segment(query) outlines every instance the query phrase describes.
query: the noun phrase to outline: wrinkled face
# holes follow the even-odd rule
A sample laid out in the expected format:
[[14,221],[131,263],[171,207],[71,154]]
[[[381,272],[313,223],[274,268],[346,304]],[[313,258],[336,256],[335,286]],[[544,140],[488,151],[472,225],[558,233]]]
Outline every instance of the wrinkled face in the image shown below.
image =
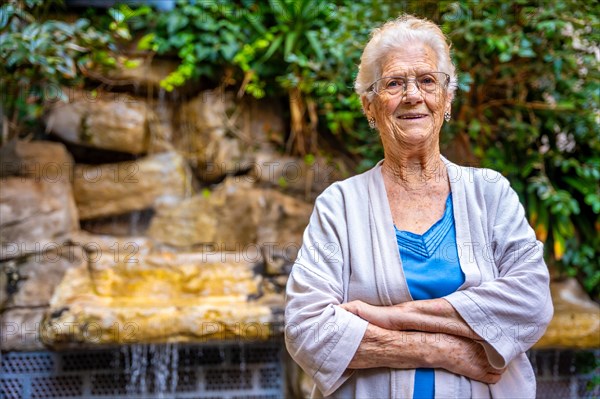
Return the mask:
[[406,78],[407,83],[406,91],[400,91],[400,93],[392,94],[384,90],[375,95],[371,102],[363,96],[363,104],[368,117],[373,117],[385,143],[386,136],[399,141],[403,144],[421,144],[438,136],[443,123],[444,111],[450,111],[450,99],[446,86],[440,86],[438,90],[419,90],[415,84],[415,78],[429,72],[438,72],[436,53],[429,46],[418,43],[413,43],[393,51],[383,60],[381,77],[389,77],[394,76]]

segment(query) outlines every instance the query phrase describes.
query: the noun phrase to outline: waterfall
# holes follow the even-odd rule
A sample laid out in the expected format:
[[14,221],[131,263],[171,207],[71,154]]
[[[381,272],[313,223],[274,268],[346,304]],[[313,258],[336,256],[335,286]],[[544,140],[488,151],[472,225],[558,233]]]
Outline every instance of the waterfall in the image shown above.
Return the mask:
[[123,366],[125,370],[125,374],[128,378],[126,388],[127,394],[131,395],[142,394],[151,394],[157,398],[168,398],[175,394],[178,382],[178,370],[179,358],[178,345],[173,343],[167,343],[165,344],[135,344],[127,346],[122,346],[121,351],[124,362]]

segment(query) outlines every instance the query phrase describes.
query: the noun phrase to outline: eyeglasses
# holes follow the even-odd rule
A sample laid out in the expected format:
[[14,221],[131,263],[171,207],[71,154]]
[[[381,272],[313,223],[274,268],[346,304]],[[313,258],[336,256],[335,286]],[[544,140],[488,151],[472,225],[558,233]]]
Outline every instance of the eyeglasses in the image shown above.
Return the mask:
[[443,88],[446,88],[450,80],[450,76],[443,72],[429,72],[417,76],[416,78],[408,78],[399,76],[383,77],[377,80],[369,86],[369,91],[380,94],[384,92],[391,95],[406,94],[408,85],[411,81],[414,81],[416,88],[426,93],[434,93]]

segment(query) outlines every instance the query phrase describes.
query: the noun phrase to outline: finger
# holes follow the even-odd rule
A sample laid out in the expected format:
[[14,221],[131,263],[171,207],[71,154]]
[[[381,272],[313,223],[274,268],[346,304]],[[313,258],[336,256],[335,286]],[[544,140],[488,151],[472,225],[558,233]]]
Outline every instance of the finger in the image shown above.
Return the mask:
[[346,303],[347,304],[343,304],[337,305],[340,307],[345,310],[354,314],[358,313],[357,312],[357,309],[352,304]]
[[500,381],[501,377],[501,375],[497,374],[492,374],[487,378],[491,381],[488,383],[494,384]]
[[490,367],[488,371],[493,374],[497,374],[499,375],[503,374],[506,370],[506,368],[499,369],[491,367]]

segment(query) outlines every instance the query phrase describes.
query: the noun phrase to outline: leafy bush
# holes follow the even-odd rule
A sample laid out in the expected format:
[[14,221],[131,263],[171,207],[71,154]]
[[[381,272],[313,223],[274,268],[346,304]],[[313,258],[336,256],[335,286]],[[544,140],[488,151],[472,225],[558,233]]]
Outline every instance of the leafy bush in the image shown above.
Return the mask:
[[256,6],[242,1],[245,6],[229,1],[206,2],[202,1],[179,1],[177,7],[170,12],[158,13],[144,13],[145,18],[131,19],[138,22],[132,25],[132,29],[148,32],[140,39],[139,49],[153,51],[160,55],[176,55],[181,61],[179,67],[160,84],[169,91],[184,84],[188,81],[204,77],[215,80],[221,79],[224,74],[224,68],[232,68],[234,56],[241,51],[242,45],[252,34],[251,26],[247,22],[247,17]]
[[504,3],[491,1],[450,3],[442,18],[443,27],[453,42],[454,58],[462,75],[461,91],[453,107],[455,122],[449,125],[453,133],[471,143],[473,153],[480,164],[500,171],[509,178],[526,206],[529,219],[539,239],[545,242],[546,257],[551,267],[568,275],[580,277],[588,291],[597,298],[600,292],[600,136],[598,124],[600,116],[599,50],[598,19],[600,9],[597,3],[552,0],[541,3],[519,2]]
[[122,20],[120,24],[115,21],[114,30],[115,34],[94,27],[88,19],[80,18],[73,22],[46,19],[46,14],[50,7],[61,3],[57,1],[28,0],[24,1],[12,0],[0,7],[0,92],[2,96],[0,103],[0,114],[2,122],[9,134],[0,136],[0,144],[7,139],[18,135],[30,125],[38,125],[43,109],[43,102],[61,99],[66,96],[61,89],[65,85],[73,86],[81,83],[90,70],[101,67],[111,67],[117,64],[115,38],[119,35],[128,39],[127,25]]

